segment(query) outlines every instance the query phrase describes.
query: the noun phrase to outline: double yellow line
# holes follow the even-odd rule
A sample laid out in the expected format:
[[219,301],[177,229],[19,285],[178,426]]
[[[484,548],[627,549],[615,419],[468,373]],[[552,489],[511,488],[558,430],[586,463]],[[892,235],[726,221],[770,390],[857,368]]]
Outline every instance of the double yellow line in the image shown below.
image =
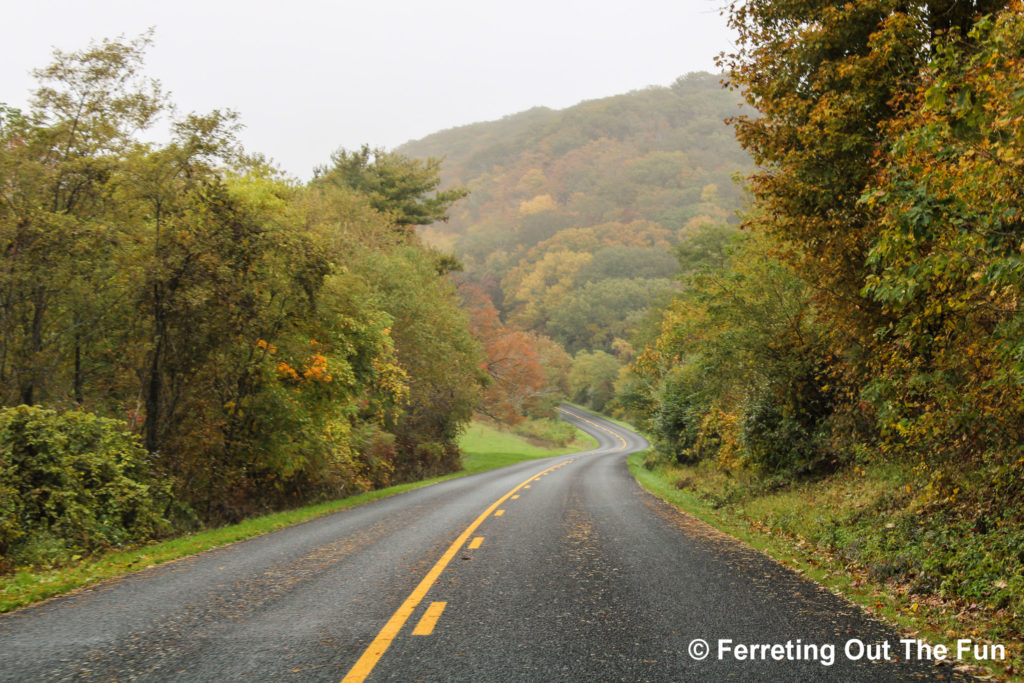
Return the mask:
[[625,439],[618,433],[608,428],[598,424],[583,416],[560,407],[557,409],[563,413],[581,420],[595,427],[612,435],[621,441],[623,450],[624,449],[629,447]]

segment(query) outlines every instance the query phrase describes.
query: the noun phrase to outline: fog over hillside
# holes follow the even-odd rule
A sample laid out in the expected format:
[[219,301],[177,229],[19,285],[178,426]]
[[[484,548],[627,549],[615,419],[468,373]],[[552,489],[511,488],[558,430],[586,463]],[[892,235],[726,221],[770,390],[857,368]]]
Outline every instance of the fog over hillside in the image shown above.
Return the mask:
[[673,252],[680,243],[710,229],[724,239],[736,223],[742,192],[733,177],[752,168],[748,156],[740,149],[726,120],[741,113],[739,96],[723,88],[718,75],[696,72],[677,79],[670,87],[652,87],[556,110],[538,107],[503,118],[442,131],[399,147],[398,152],[420,158],[443,158],[442,175],[446,187],[465,185],[471,194],[453,207],[449,222],[431,225],[424,233],[426,240],[453,253],[464,263],[463,282],[483,289],[506,319],[520,328],[549,335],[571,352],[600,349],[611,352],[617,339],[624,340],[651,303],[670,296],[679,264]]

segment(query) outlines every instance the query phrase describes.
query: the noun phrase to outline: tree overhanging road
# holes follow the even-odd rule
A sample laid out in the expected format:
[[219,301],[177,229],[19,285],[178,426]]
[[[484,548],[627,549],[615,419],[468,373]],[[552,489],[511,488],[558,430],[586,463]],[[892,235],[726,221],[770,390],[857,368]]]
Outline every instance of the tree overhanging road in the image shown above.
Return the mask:
[[[588,452],[524,463],[419,489],[97,586],[0,617],[0,680],[339,680],[457,681],[890,680],[950,676],[950,668],[936,669],[929,660],[906,660],[898,636],[854,607],[724,535],[681,514],[639,488],[627,471],[624,455],[647,447],[641,436],[578,409],[565,406],[562,416],[596,437],[600,446]],[[844,649],[853,641],[875,648],[854,660]],[[776,649],[742,649],[749,644],[776,645]],[[709,643],[706,660],[696,639]]]

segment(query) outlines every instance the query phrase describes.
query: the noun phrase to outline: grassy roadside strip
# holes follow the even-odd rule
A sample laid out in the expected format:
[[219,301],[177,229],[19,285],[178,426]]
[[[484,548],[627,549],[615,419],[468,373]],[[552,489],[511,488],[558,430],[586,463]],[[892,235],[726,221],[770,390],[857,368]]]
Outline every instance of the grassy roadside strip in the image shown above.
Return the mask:
[[523,461],[561,455],[592,448],[593,439],[581,431],[569,446],[549,450],[533,445],[518,437],[474,421],[460,439],[464,469],[459,472],[364,493],[341,499],[249,519],[238,524],[204,531],[178,538],[82,560],[72,565],[46,570],[20,570],[11,575],[0,577],[0,613],[65,593],[80,587],[193,555],[339,511],[450,479],[486,471]]
[[[767,554],[785,566],[809,578],[862,607],[866,612],[891,624],[905,637],[919,638],[933,644],[945,644],[952,655],[946,665],[975,675],[1007,681],[1021,681],[1022,645],[1020,640],[999,636],[990,613],[966,603],[915,594],[899,583],[874,579],[868,570],[841,557],[838,553],[789,530],[812,518],[817,523],[832,511],[825,509],[824,498],[844,498],[849,509],[862,509],[883,477],[874,482],[862,472],[815,490],[811,487],[750,496],[741,502],[732,503],[714,502],[726,476],[710,467],[657,464],[652,470],[644,466],[644,453],[635,453],[627,459],[630,471],[642,487],[687,513]],[[956,640],[965,637],[976,643],[1001,643],[1007,648],[1006,662],[955,661]],[[837,490],[850,492],[837,497]]]

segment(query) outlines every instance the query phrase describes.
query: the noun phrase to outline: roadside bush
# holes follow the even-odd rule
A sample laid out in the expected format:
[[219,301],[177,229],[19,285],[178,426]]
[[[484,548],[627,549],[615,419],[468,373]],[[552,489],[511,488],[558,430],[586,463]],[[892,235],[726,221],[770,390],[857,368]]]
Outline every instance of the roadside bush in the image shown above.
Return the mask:
[[806,406],[801,405],[795,410],[781,402],[766,387],[749,394],[743,406],[741,429],[741,441],[751,462],[766,471],[772,473],[802,473],[814,470],[825,457],[824,439],[820,428],[815,428],[813,415]]
[[396,439],[394,435],[385,431],[376,425],[365,425],[358,436],[357,443],[363,468],[362,476],[372,488],[383,488],[390,485],[392,476],[395,470],[395,464],[400,458],[396,445]]
[[74,555],[128,542],[146,539],[166,530],[167,524],[162,513],[168,502],[167,490],[149,479],[146,452],[122,422],[76,411],[60,412],[24,405],[0,410],[0,563],[12,566],[58,562]]
[[742,466],[740,437],[737,416],[725,412],[718,406],[713,406],[704,416],[701,422],[696,441],[692,449],[694,460],[715,459],[717,466],[724,470],[736,469]]
[[706,407],[698,395],[698,388],[695,384],[694,370],[690,365],[674,368],[667,374],[657,395],[656,407],[651,422],[657,449],[677,462],[684,463],[696,461],[697,455],[691,450],[697,441],[700,426]]
[[565,447],[575,439],[577,434],[576,430],[570,423],[553,418],[527,420],[511,428],[514,433],[541,444],[553,447]]

